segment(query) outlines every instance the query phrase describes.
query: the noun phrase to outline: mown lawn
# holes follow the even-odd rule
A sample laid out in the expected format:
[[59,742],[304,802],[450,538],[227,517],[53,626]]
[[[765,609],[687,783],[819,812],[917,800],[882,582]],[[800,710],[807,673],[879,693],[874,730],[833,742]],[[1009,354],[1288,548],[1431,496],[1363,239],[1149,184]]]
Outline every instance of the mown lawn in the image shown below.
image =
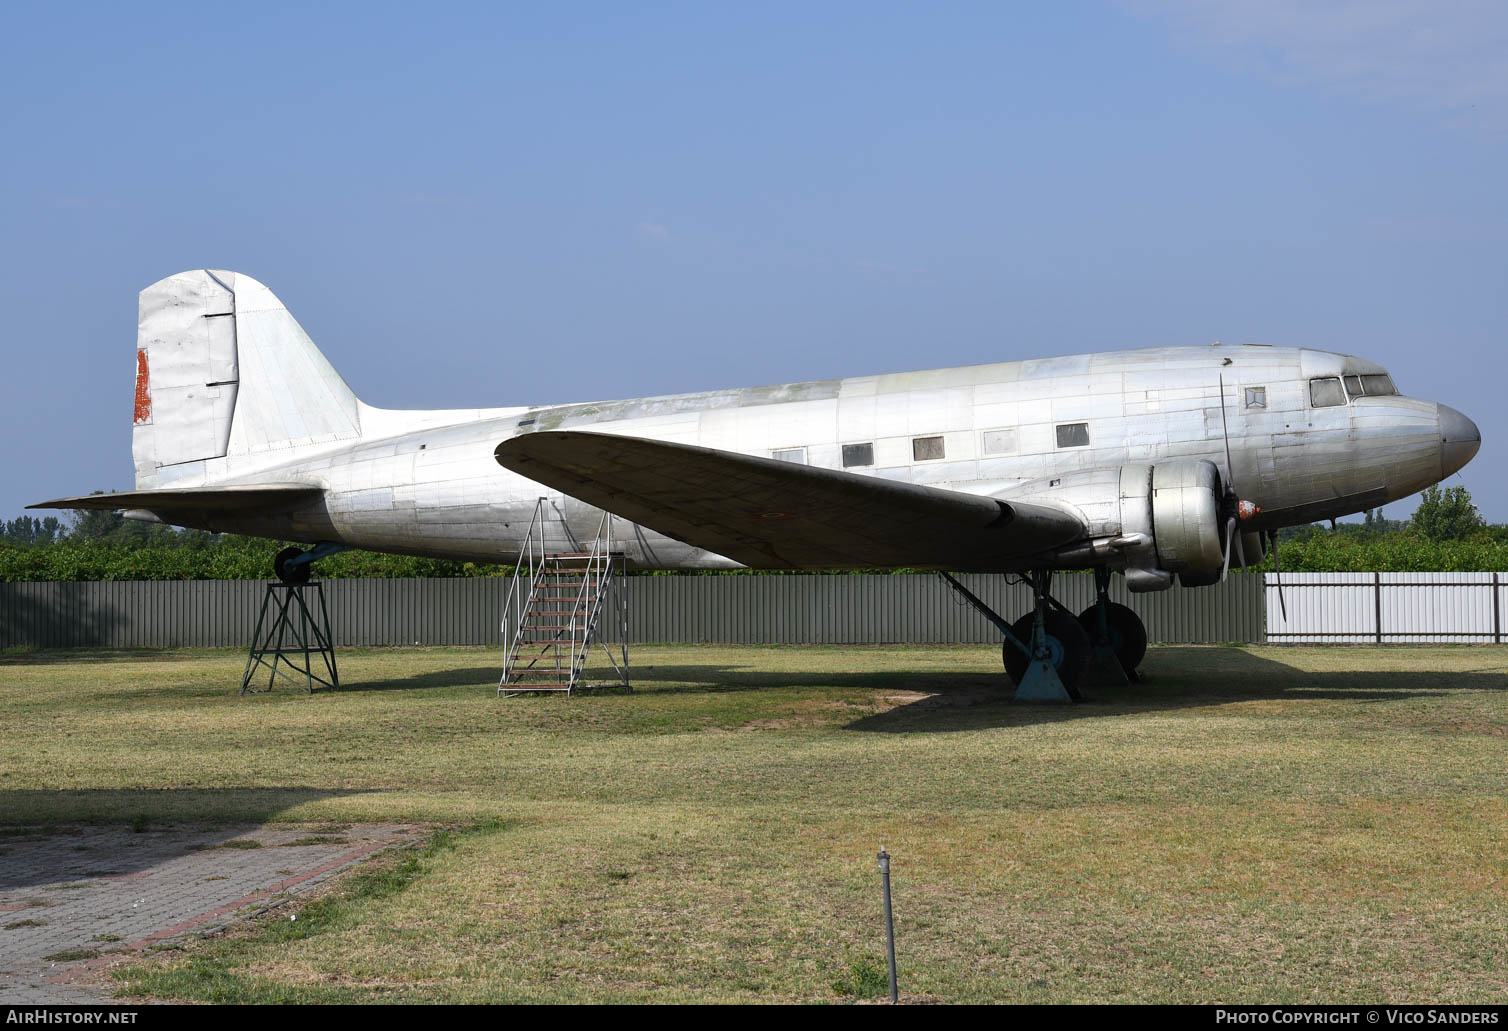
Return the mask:
[[1074,708],[1016,706],[1004,700],[996,648],[659,646],[634,649],[635,694],[496,699],[497,650],[410,649],[342,652],[342,692],[235,697],[243,656],[228,652],[17,655],[0,661],[0,825],[272,821],[425,822],[450,830],[420,854],[388,858],[289,922],[285,916],[117,972],[122,992],[188,999],[314,1001],[845,1001],[884,994],[876,848],[893,853],[900,980],[906,999],[952,1001],[1500,1002],[1508,981],[1508,648],[1153,648],[1143,681]]

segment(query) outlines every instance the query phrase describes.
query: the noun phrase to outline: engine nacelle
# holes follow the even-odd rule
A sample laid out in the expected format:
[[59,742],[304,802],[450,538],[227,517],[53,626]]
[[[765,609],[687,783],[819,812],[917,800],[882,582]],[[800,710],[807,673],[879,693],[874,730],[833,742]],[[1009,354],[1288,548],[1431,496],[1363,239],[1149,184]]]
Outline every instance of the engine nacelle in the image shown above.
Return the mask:
[[[1216,582],[1224,563],[1223,483],[1216,464],[1203,459],[1179,459],[1153,464],[1127,464],[1120,467],[1079,472],[1018,487],[1004,499],[1045,500],[1072,505],[1084,518],[1092,540],[1057,554],[1056,560],[1068,567],[1107,565],[1123,569],[1129,590],[1138,593],[1163,590],[1172,586],[1175,575],[1188,587]],[[1249,565],[1261,560],[1262,550],[1259,534],[1243,535]]]
[[1120,467],[1120,506],[1124,537],[1130,542],[1136,534],[1146,539],[1123,549],[1128,589],[1137,593],[1167,589],[1175,573],[1190,584],[1201,584],[1212,575],[1218,577],[1224,558],[1220,506],[1223,491],[1218,467],[1206,460],[1178,460],[1152,465],[1133,464]]

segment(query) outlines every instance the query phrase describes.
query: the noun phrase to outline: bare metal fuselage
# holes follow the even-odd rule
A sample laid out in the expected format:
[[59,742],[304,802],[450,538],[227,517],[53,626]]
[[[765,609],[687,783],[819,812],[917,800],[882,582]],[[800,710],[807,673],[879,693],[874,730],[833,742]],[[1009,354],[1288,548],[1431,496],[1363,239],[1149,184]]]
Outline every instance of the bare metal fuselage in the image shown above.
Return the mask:
[[[396,412],[360,406],[360,438],[300,449],[292,461],[275,451],[162,467],[156,487],[286,481],[323,486],[323,500],[282,514],[221,512],[174,520],[204,528],[459,560],[508,561],[515,557],[538,498],[545,497],[561,518],[551,529],[563,550],[595,532],[599,511],[500,467],[493,454],[499,443],[522,433],[574,429],[684,443],[1001,498],[1043,494],[1127,464],[1201,458],[1226,468],[1227,433],[1232,478],[1241,496],[1263,510],[1247,528],[1267,528],[1347,515],[1410,495],[1454,472],[1476,453],[1475,426],[1447,406],[1397,395],[1348,397],[1343,404],[1315,407],[1312,380],[1386,373],[1378,365],[1354,357],[1286,347],[1214,346],[1118,352],[610,402],[449,412]],[[733,565],[728,559],[620,520],[614,532],[631,565],[649,568],[712,568]],[[1118,533],[1121,527],[1098,522],[1092,505],[1085,507],[1090,538]],[[1087,565],[1066,551],[1056,559],[1063,565]]]

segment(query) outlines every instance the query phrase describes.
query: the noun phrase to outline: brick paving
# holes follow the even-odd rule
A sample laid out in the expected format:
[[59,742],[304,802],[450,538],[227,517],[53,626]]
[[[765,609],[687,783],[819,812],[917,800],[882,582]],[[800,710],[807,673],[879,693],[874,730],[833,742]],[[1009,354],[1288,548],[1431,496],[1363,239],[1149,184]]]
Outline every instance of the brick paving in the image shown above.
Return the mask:
[[337,830],[280,825],[268,826],[149,828],[137,833],[128,828],[0,829],[0,1004],[98,1004],[109,1001],[111,989],[102,969],[124,956],[216,930],[237,919],[256,914],[327,881],[376,851],[419,840],[424,830],[407,826],[355,826]]

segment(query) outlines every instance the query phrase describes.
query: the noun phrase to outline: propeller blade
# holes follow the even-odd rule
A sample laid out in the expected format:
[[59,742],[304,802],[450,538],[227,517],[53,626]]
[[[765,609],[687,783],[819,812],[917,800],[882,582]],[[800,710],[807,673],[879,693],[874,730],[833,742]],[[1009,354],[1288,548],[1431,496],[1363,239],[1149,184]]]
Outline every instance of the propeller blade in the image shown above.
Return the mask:
[[1282,588],[1281,577],[1281,571],[1278,553],[1277,536],[1277,530],[1269,530],[1269,541],[1274,561],[1275,579],[1280,601],[1280,605],[1284,622],[1287,622],[1286,604]]
[[1221,583],[1225,582],[1230,566],[1230,559],[1232,546],[1237,520],[1233,515],[1227,521],[1224,552],[1224,560],[1220,578]]
[[1234,497],[1237,493],[1231,456],[1223,381],[1223,374],[1219,375],[1222,424],[1225,453],[1227,464],[1227,490]]

